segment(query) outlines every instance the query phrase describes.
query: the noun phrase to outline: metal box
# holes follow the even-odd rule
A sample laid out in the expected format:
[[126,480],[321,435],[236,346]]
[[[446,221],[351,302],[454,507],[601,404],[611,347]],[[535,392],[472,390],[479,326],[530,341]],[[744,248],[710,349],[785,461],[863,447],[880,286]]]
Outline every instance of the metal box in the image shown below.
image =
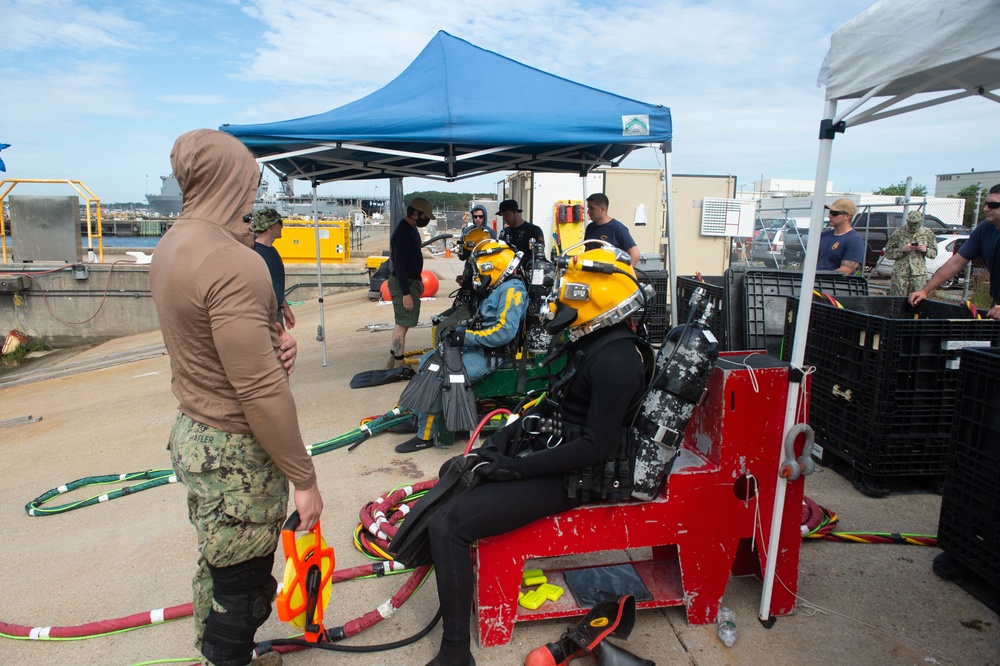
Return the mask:
[[83,254],[80,225],[80,205],[78,196],[13,196],[9,198],[14,260],[18,262],[48,261],[74,263],[81,261]]
[[15,293],[21,291],[29,290],[30,285],[28,277],[21,275],[19,276],[6,276],[0,279],[0,293]]

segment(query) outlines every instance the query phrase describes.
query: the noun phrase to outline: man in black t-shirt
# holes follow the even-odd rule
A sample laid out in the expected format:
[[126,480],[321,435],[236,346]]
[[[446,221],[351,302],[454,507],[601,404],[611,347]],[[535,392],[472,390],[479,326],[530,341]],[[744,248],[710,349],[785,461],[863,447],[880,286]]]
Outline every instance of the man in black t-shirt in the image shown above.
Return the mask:
[[426,199],[418,197],[410,201],[407,208],[407,215],[398,224],[390,239],[390,256],[392,263],[392,272],[388,281],[388,287],[392,300],[394,315],[394,329],[387,369],[404,366],[405,339],[407,330],[418,323],[420,308],[420,298],[423,288],[421,275],[423,268],[423,259],[420,234],[416,229],[425,227],[434,218],[431,205]]
[[518,206],[517,200],[509,199],[501,202],[497,214],[502,216],[504,228],[499,235],[500,240],[504,241],[514,249],[523,253],[522,264],[526,266],[533,258],[532,243],[539,240],[544,245],[544,234],[540,227],[524,220],[521,215],[522,210]]

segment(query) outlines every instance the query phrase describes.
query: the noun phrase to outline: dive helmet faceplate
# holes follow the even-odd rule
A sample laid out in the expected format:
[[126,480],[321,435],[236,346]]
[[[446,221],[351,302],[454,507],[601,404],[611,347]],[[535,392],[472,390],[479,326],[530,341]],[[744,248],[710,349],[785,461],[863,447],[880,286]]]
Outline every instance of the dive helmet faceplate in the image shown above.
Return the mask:
[[559,269],[553,291],[548,300],[546,327],[550,333],[557,334],[567,330],[571,339],[575,340],[594,331],[617,324],[636,312],[645,304],[645,296],[635,279],[635,274],[628,259],[628,255],[607,244],[603,244],[574,255],[569,254],[576,248],[570,248],[556,261]]
[[471,255],[476,246],[485,240],[491,239],[489,232],[485,229],[481,227],[473,227],[464,234],[461,241],[460,252],[460,258],[465,259]]
[[480,294],[484,294],[494,287],[513,275],[520,264],[523,254],[515,251],[504,241],[494,240],[487,238],[476,246],[472,253],[474,268],[472,285],[475,291]]

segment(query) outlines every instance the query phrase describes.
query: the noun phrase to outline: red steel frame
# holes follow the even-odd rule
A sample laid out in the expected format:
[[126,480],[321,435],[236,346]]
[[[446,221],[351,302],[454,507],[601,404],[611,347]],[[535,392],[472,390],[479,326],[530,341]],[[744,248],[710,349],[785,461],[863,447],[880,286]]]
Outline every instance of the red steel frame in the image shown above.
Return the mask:
[[[782,446],[781,441],[788,384],[788,367],[762,356],[738,352],[723,354],[709,382],[706,400],[697,408],[685,432],[682,452],[660,497],[652,502],[587,505],[572,511],[541,519],[514,531],[479,541],[474,553],[476,565],[476,606],[480,646],[487,647],[508,644],[515,622],[585,615],[566,586],[562,569],[545,570],[548,581],[566,589],[564,596],[533,611],[517,606],[522,573],[528,560],[611,551],[622,554],[614,563],[629,562],[624,549],[651,548],[652,558],[632,563],[654,598],[637,604],[637,609],[684,606],[691,625],[713,622],[731,574],[762,576]],[[801,539],[799,521],[804,483],[801,477],[787,487],[776,567],[779,583],[775,585],[770,608],[771,616],[794,612]],[[777,367],[746,369],[744,358],[750,366],[768,365]],[[545,562],[533,562],[531,568],[545,568]],[[802,421],[807,417],[807,405],[803,405]]]

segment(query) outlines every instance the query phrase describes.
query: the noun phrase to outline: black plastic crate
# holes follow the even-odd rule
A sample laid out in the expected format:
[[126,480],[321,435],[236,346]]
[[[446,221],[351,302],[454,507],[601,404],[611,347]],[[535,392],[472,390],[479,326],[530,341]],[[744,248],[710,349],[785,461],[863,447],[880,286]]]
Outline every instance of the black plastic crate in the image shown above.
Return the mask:
[[969,349],[962,350],[958,382],[957,403],[962,407],[955,410],[949,459],[945,479],[938,533],[939,545],[957,561],[1000,591],[1000,393],[995,386],[1000,373],[1000,349]]
[[[812,379],[810,422],[822,449],[850,463],[855,471],[876,477],[913,476],[945,476],[957,394],[961,350],[974,345],[996,346],[1000,339],[1000,321],[974,320],[964,307],[926,300],[913,309],[903,297],[836,297],[843,309],[818,300],[813,301],[804,363],[817,367]],[[799,299],[789,297],[783,358],[789,359]]]
[[[786,304],[789,297],[797,296],[801,293],[802,271],[776,270],[748,270],[742,277],[742,305],[740,309],[743,313],[745,349],[761,349],[780,357],[785,327]],[[847,276],[837,273],[816,273],[813,289],[836,297],[867,296],[869,292],[867,280],[859,276]]]
[[682,323],[686,321],[690,311],[689,301],[696,288],[703,288],[706,292],[706,297],[713,306],[713,314],[709,322],[710,329],[717,339],[720,351],[729,350],[727,331],[727,309],[724,279],[722,276],[710,276],[699,278],[695,276],[679,276],[677,282],[677,296],[678,322]]
[[[654,344],[659,344],[669,329],[669,308],[668,304],[669,278],[668,271],[660,270],[656,271],[644,271],[636,274],[641,284],[651,284],[655,292],[651,306],[647,305],[648,312],[646,322],[647,330]],[[643,310],[632,317],[637,322],[643,317]]]

